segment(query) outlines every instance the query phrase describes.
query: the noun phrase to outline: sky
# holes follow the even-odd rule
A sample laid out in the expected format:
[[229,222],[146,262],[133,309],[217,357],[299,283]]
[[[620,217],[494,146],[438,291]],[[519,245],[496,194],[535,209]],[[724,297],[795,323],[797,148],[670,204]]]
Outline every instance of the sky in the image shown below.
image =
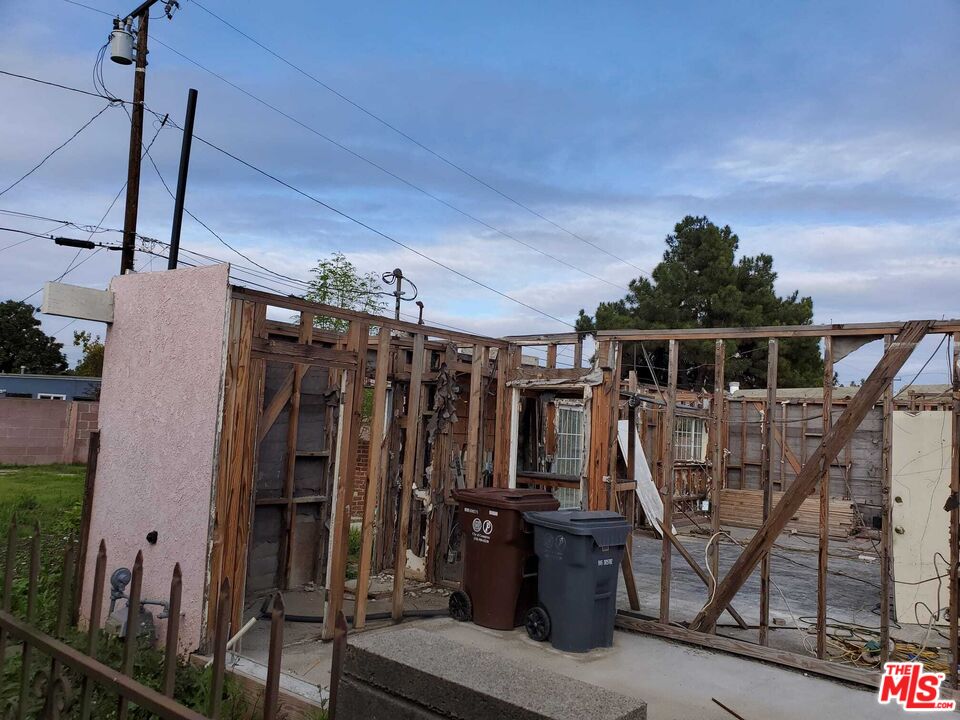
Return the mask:
[[[362,271],[379,273],[398,267],[418,285],[427,320],[492,335],[564,331],[580,309],[621,297],[626,283],[656,266],[673,225],[685,215],[705,215],[739,234],[741,254],[772,254],[779,292],[813,296],[816,323],[960,317],[960,207],[960,88],[955,81],[960,51],[960,5],[954,2],[509,3],[385,2],[350,3],[183,0],[171,21],[154,11],[147,78],[147,106],[181,125],[188,87],[200,91],[195,133],[310,196],[305,197],[200,142],[194,144],[186,205],[197,217],[250,260],[241,258],[190,217],[184,220],[183,247],[250,268],[253,262],[302,280],[319,259],[341,251]],[[36,172],[0,197],[0,209],[96,226],[125,182],[130,123],[122,108],[110,107]],[[110,16],[134,8],[116,0],[87,0],[88,9],[62,0],[0,0],[0,69],[92,91],[95,59],[111,28]],[[0,192],[106,106],[103,100],[0,75]],[[22,300],[69,269],[62,281],[103,289],[119,268],[119,252],[75,250],[0,229],[0,297]],[[173,204],[149,161],[143,164],[138,230],[144,235],[168,241]],[[182,134],[149,116],[144,135],[160,174],[174,188]],[[945,382],[947,365],[937,339],[923,345],[902,373],[922,383]],[[85,238],[77,229],[0,213],[0,227]],[[45,331],[57,336],[74,362],[73,330],[104,327],[40,314]],[[838,365],[842,381],[866,377],[880,350],[875,342]],[[109,91],[129,100],[133,70],[107,61],[102,71]],[[104,217],[102,228],[123,227],[123,196]],[[237,270],[237,277],[290,293],[296,288]],[[166,261],[140,253],[137,271],[159,271]],[[119,234],[107,231],[94,239],[119,243]],[[226,26],[209,9],[274,53]]]

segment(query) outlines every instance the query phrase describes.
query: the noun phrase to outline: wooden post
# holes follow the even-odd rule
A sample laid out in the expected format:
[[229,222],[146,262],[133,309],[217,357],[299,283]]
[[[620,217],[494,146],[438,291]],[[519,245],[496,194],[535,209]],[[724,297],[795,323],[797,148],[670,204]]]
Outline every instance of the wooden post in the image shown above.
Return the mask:
[[[724,474],[724,441],[722,428],[725,402],[724,386],[725,378],[725,342],[718,338],[715,342],[715,358],[714,389],[712,401],[713,431],[714,438],[711,462],[712,466],[712,480],[710,509],[711,515],[711,532],[714,537],[720,532],[720,516],[719,507]],[[719,571],[719,537],[710,548],[709,559],[711,572],[716,582]]]
[[334,624],[337,616],[343,608],[351,515],[351,510],[364,388],[369,325],[360,321],[352,321],[350,328],[349,350],[356,354],[357,364],[356,369],[346,371],[344,403],[342,407],[340,448],[336,466],[337,473],[330,560],[328,564],[329,572],[327,580],[328,592],[322,635],[324,640],[331,640],[334,635]]
[[547,346],[546,364],[547,368],[557,368],[557,344],[551,344]]
[[[818,559],[817,632],[816,647],[817,657],[824,660],[826,651],[827,583],[829,548],[830,465],[828,463],[823,469],[820,481],[819,494],[820,499]],[[822,409],[822,423],[824,437],[828,433],[832,425],[832,401],[834,368],[831,336],[824,336],[824,363]],[[804,438],[806,434],[806,425],[804,421]],[[806,461],[805,456],[802,461]]]
[[603,478],[610,477],[610,439],[612,412],[612,405],[616,404],[618,393],[614,379],[616,360],[613,356],[614,352],[612,341],[603,341],[598,344],[597,356],[602,375],[602,382],[593,388],[591,407],[591,428],[588,463],[588,486],[587,509],[592,510],[602,510],[608,508],[608,489]]
[[931,321],[912,321],[905,324],[902,331],[884,354],[864,384],[849,403],[828,435],[824,437],[816,450],[769,517],[749,542],[719,585],[712,601],[701,610],[691,624],[691,628],[702,632],[714,626],[722,610],[733,598],[762,557],[770,548],[803,501],[815,487],[822,473],[822,468],[832,462],[880,396],[885,386],[891,382],[931,327]]
[[954,500],[950,513],[950,578],[949,601],[950,622],[949,627],[950,656],[952,660],[947,679],[954,688],[960,687],[958,680],[958,663],[960,663],[960,647],[958,647],[958,613],[960,613],[960,562],[960,509],[957,504],[960,499],[960,333],[953,333],[952,380],[953,389],[952,398],[952,421],[953,425],[951,457],[951,496]]
[[419,451],[417,440],[419,432],[421,413],[422,378],[424,370],[425,335],[417,333],[414,339],[412,364],[407,403],[405,437],[403,451],[403,462],[400,507],[398,515],[398,525],[392,601],[392,619],[397,622],[402,619],[407,546],[409,533],[409,520],[417,455]]
[[[765,524],[772,509],[772,466],[773,458],[772,447],[777,397],[778,340],[771,337],[768,341],[767,392],[763,426],[761,468],[761,484],[763,492],[762,518]],[[769,551],[765,551],[761,559],[759,642],[764,646],[768,645],[770,588],[770,562]]]
[[506,348],[501,347],[497,349],[496,365],[497,369],[497,384],[496,415],[494,445],[494,476],[493,483],[495,487],[507,488],[508,484],[507,478],[509,463],[507,456],[510,445],[510,402],[511,390],[507,386],[507,371],[513,367],[513,352],[512,347]]
[[[663,427],[663,487],[661,491],[664,497],[663,528],[672,529],[673,500],[675,477],[674,478],[675,430],[677,385],[678,365],[678,341],[672,338],[669,342],[668,381],[666,400],[665,417]],[[668,534],[664,532],[662,540],[661,559],[660,604],[659,618],[661,623],[666,624],[670,622],[670,603],[672,551]]]
[[[378,338],[371,430],[369,445],[369,468],[361,532],[361,549],[360,553],[353,625],[356,630],[364,627],[372,559],[372,552],[374,536],[375,517],[380,490],[386,470],[386,421],[387,389],[390,366],[390,350],[391,336],[389,328],[381,327]],[[385,509],[381,507],[380,512],[383,513]]]
[[486,361],[486,348],[479,344],[475,344],[473,350],[470,377],[470,392],[469,396],[465,478],[466,488],[477,488],[479,474],[479,452],[481,432],[481,410],[484,398],[481,391],[483,371]]
[[[880,650],[881,664],[889,660],[889,635],[891,560],[890,554],[892,518],[890,500],[892,481],[892,449],[894,401],[893,378],[884,386],[883,397],[883,414],[882,445],[883,471],[881,483],[881,537],[880,541],[881,583],[879,620],[880,626]],[[894,336],[886,335],[884,339],[885,352],[889,351],[894,341]]]

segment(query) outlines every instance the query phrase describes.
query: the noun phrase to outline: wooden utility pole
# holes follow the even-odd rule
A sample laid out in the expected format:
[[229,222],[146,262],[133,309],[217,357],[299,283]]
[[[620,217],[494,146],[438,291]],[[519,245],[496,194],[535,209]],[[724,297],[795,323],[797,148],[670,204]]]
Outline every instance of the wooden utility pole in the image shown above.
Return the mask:
[[149,15],[149,4],[139,15],[137,38],[133,97],[125,208],[120,271],[121,275],[133,271],[138,209],[142,147],[144,112],[145,82],[147,59],[147,46]]

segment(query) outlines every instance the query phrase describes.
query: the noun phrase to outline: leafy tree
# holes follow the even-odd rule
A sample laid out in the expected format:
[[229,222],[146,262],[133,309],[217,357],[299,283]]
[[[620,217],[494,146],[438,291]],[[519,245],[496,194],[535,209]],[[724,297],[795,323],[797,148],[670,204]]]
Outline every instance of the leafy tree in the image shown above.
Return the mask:
[[10,300],[0,303],[0,372],[9,373],[18,373],[24,366],[27,372],[41,374],[58,374],[64,372],[69,365],[62,351],[63,346],[52,337],[47,335],[40,329],[41,323],[34,315],[37,308],[24,302]]
[[[314,276],[304,297],[311,301],[374,314],[381,313],[385,310],[386,305],[380,294],[383,290],[379,279],[375,273],[362,274],[342,253],[336,252],[327,259],[321,259],[312,271]],[[317,317],[314,322],[316,327],[341,333],[346,331],[349,325],[348,321],[327,317]]]
[[[578,330],[734,327],[811,324],[813,316],[813,298],[799,296],[798,292],[779,298],[774,288],[773,258],[766,254],[736,258],[739,240],[729,226],[719,227],[704,217],[688,216],[675,225],[674,233],[667,236],[663,260],[654,270],[651,277],[631,280],[628,295],[620,300],[600,303],[593,317],[581,310],[577,323]],[[818,338],[781,339],[779,349],[778,382],[779,387],[821,386],[823,367]],[[725,379],[739,381],[744,388],[766,386],[767,340],[725,341]],[[712,386],[715,349],[713,341],[693,341],[680,344],[679,384],[696,389]],[[668,359],[667,343],[645,343],[642,349],[628,343],[624,355],[624,370],[636,367],[639,377],[651,381],[642,350],[646,349],[660,383],[664,381]]]
[[102,377],[104,354],[104,345],[99,335],[94,337],[88,331],[74,331],[74,345],[82,348],[83,356],[74,369],[74,375],[90,377]]

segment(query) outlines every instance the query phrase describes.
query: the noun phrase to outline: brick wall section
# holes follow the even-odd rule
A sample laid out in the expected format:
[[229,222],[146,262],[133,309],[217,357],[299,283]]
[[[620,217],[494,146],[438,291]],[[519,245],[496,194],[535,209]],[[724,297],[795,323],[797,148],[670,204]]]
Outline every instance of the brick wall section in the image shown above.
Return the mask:
[[365,500],[365,492],[369,475],[369,444],[370,428],[366,425],[361,428],[354,477],[354,488],[351,506],[351,518],[358,520],[362,518]]
[[40,400],[23,398],[0,398],[0,464],[36,465],[58,463],[86,463],[90,433],[98,427],[98,403],[85,401]]

